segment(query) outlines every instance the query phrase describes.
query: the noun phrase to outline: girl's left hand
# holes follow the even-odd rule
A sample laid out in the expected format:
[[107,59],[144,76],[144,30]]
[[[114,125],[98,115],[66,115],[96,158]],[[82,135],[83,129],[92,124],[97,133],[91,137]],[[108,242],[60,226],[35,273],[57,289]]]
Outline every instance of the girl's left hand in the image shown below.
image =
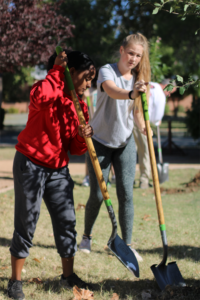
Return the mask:
[[78,128],[78,134],[82,137],[88,137],[86,138],[92,137],[93,133],[93,129],[91,125],[89,124],[84,125],[86,126],[82,125],[79,125]]

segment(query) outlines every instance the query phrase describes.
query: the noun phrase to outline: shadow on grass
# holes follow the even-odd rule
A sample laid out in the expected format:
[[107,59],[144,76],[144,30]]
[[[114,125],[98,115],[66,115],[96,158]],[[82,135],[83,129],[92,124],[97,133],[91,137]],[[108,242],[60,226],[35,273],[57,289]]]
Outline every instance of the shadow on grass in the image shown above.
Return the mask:
[[[116,293],[120,295],[120,299],[124,298],[126,299],[127,295],[137,297],[138,300],[142,299],[141,295],[144,290],[151,294],[152,299],[163,300],[175,300],[184,299],[182,300],[191,299],[200,299],[200,281],[192,278],[185,280],[186,287],[171,287],[167,286],[165,290],[161,292],[159,289],[155,280],[142,279],[134,281],[135,279],[133,276],[133,280],[125,280],[105,278],[103,281],[99,282],[97,276],[93,276],[94,283],[92,283],[94,295],[97,293],[103,294],[106,292],[112,296],[112,293]],[[54,293],[59,295],[63,289],[60,285],[58,276],[54,278],[50,278],[46,280],[42,279],[42,284],[37,285],[37,291],[42,290],[48,293],[50,290]],[[1,285],[0,286],[0,293],[7,295],[7,285],[9,278],[0,276]],[[29,281],[32,278],[24,280],[22,285],[27,286],[31,284],[36,284]]]
[[[169,246],[168,251],[168,257],[172,256],[178,259],[182,259],[189,258],[197,262],[200,261],[200,247],[196,247],[188,245],[172,245],[174,246]],[[144,254],[153,254],[157,253],[161,255],[162,257],[163,252],[163,248],[159,247],[160,248],[144,249],[137,249],[137,250],[141,255]]]
[[0,246],[7,247],[9,247],[11,244],[11,239],[4,238],[0,237]]

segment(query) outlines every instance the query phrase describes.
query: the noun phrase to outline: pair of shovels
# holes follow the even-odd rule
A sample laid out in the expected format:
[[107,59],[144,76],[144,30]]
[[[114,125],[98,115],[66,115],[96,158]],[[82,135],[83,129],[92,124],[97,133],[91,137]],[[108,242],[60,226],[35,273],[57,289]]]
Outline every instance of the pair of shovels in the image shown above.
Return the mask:
[[157,127],[157,136],[158,152],[158,160],[157,167],[159,180],[160,184],[165,182],[169,180],[169,172],[168,174],[169,164],[167,163],[163,163],[162,151],[161,144],[160,133],[159,124]]
[[[104,180],[102,172],[96,153],[93,143],[91,138],[84,138],[87,145],[88,150],[94,169],[103,197],[106,206],[112,223],[112,232],[109,240],[107,244],[109,248],[125,267],[133,273],[137,277],[139,277],[139,268],[137,260],[134,254],[130,248],[126,244],[117,234],[117,223],[111,201],[108,193],[106,184]],[[74,105],[81,125],[86,125],[85,119],[78,99],[73,84],[68,67],[66,67],[65,72],[65,76],[67,84],[71,94]],[[63,51],[61,47],[57,45],[56,50],[57,55]]]
[[176,263],[177,262],[170,262],[167,266],[166,264],[168,253],[168,248],[165,223],[161,197],[159,184],[158,171],[157,171],[155,155],[149,119],[148,108],[147,101],[145,93],[141,93],[141,97],[146,128],[147,133],[147,137],[151,166],[152,174],[154,189],[156,203],[159,222],[161,235],[163,246],[163,259],[159,265],[156,264],[151,266],[151,269],[160,288],[162,290],[168,285],[172,285],[185,286],[185,283]]

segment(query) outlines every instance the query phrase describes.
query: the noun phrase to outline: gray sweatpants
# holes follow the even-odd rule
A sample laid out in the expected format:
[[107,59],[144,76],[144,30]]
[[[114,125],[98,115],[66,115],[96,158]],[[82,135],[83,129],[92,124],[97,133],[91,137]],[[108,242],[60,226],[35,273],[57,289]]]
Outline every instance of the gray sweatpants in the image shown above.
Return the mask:
[[29,255],[29,248],[32,247],[32,241],[39,216],[41,203],[43,198],[50,214],[53,227],[55,241],[57,250],[61,257],[73,257],[77,249],[76,240],[76,233],[75,229],[76,221],[74,208],[73,191],[74,183],[70,176],[69,171],[67,166],[56,170],[40,166],[33,163],[24,155],[17,151],[14,160],[13,168],[15,197],[15,207],[14,232],[12,242],[10,249],[11,254],[15,257],[24,258]]
[[[132,135],[128,143],[125,147],[121,148],[109,148],[100,143],[95,140],[93,140],[94,145],[104,178],[104,179],[107,184],[110,168],[112,163],[114,168],[116,179],[116,187],[119,206],[119,221],[122,233],[122,237],[126,244],[131,244],[133,224],[134,211],[133,202],[133,184],[135,175],[136,157],[136,152],[134,139]],[[93,166],[88,153],[87,154],[87,162],[89,174],[90,184],[90,195],[88,201],[86,205],[85,216],[85,229],[84,233],[89,236],[92,232],[92,229],[99,212],[103,199],[101,191],[94,171]]]

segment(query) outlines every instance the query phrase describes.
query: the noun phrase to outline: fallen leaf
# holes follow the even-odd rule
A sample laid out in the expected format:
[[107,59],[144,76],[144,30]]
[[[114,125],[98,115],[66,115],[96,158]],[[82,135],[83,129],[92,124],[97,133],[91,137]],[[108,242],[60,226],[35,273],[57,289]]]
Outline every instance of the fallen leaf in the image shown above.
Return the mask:
[[111,299],[112,300],[119,300],[119,295],[117,293],[113,293],[113,295]]
[[92,292],[89,290],[81,289],[82,293],[82,299],[86,300],[90,300],[94,299],[94,297],[93,292]]
[[42,281],[39,277],[37,278],[33,278],[28,281],[29,283],[32,282],[36,283],[37,284],[42,284],[43,282]]
[[22,272],[22,273],[26,273],[26,271],[23,267]]
[[33,260],[39,263],[41,263],[39,259],[35,258]]
[[52,232],[50,235],[49,233],[49,237],[53,237],[54,235]]
[[1,269],[4,270],[10,268],[7,266],[2,266]]
[[76,210],[85,209],[85,205],[80,203],[79,203],[76,208]]
[[81,300],[82,296],[81,289],[80,289],[76,286],[74,286],[73,289],[73,293],[75,297],[73,300]]
[[151,216],[152,215],[145,214],[142,219],[146,221],[149,221]]
[[75,296],[73,300],[94,300],[94,296],[92,291],[78,288],[79,287],[75,286],[73,288],[73,292],[74,296]]

